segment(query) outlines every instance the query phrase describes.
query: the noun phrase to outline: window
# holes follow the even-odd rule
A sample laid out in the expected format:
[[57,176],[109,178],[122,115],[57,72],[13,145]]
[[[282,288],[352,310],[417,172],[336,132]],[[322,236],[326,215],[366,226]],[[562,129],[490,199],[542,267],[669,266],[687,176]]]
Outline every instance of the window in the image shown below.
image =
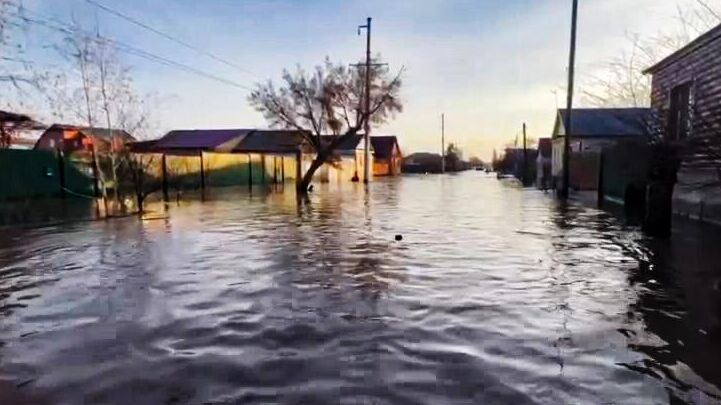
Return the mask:
[[667,135],[669,140],[680,140],[684,139],[689,135],[691,126],[691,108],[692,100],[691,81],[672,88],[670,96],[670,107],[668,113],[668,124]]

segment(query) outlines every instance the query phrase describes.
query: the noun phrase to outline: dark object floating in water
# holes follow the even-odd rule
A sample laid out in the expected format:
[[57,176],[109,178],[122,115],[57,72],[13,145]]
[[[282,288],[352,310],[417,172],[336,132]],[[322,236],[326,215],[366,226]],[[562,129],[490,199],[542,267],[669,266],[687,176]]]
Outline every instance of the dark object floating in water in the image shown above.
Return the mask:
[[403,238],[403,236],[399,234],[395,235],[395,240],[397,241],[401,241]]

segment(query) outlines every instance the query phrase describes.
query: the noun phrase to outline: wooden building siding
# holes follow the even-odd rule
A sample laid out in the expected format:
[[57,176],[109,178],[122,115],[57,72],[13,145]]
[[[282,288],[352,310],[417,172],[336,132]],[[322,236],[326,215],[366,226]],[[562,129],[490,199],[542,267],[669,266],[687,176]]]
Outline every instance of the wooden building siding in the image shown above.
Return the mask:
[[708,34],[701,46],[691,47],[648,71],[653,74],[651,104],[658,114],[659,120],[659,130],[665,134],[669,133],[669,111],[671,104],[671,94],[674,88],[689,83],[691,91],[688,144],[683,157],[683,165],[701,167],[718,164],[717,160],[721,156],[721,152],[709,154],[708,148],[693,147],[701,140],[715,139],[721,145],[721,26]]
[[[669,140],[676,142],[681,148],[681,167],[678,173],[673,198],[673,210],[678,214],[710,222],[721,223],[721,29],[721,24],[690,44],[646,71],[652,75],[652,86],[651,105],[658,115],[657,130]],[[689,83],[688,124],[688,133],[683,140],[673,139],[674,130],[669,119],[674,89],[678,89]]]

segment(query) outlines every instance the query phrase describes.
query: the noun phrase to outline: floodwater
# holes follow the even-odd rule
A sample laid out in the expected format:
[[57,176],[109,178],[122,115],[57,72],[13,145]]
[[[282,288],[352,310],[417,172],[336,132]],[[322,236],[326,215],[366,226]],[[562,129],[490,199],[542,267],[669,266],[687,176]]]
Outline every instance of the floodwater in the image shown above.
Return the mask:
[[680,222],[670,242],[647,239],[617,216],[579,205],[561,206],[548,194],[518,188],[477,171],[458,175],[411,176],[374,182],[368,195],[361,185],[317,187],[308,204],[298,208],[292,192],[228,191],[209,200],[172,204],[166,213],[159,205],[150,217],[6,228],[0,234],[0,379],[10,381],[20,392],[57,404],[187,404],[264,403],[315,404],[721,404],[721,233],[716,229]]

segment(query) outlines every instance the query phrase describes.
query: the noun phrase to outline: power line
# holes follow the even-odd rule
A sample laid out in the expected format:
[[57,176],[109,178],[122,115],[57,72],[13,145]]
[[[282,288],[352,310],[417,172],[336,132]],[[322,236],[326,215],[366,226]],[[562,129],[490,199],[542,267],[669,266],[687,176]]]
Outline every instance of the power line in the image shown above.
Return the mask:
[[[41,19],[37,19],[31,18],[25,15],[19,15],[24,21],[35,24],[69,35],[73,35],[80,33],[83,38],[91,41],[108,44],[120,51],[152,61],[169,67],[173,67],[199,76],[248,91],[253,91],[250,87],[199,69],[181,63],[126,44],[116,40],[99,35],[95,35],[79,29],[69,29],[64,27],[68,24],[50,17],[46,17],[36,12],[30,12]],[[29,12],[26,8],[24,12]]]
[[99,8],[106,12],[116,16],[144,29],[145,29],[184,47],[209,57],[216,61],[239,70],[247,74],[257,77],[254,73],[241,66],[208,51],[200,48],[160,30],[150,25],[128,15],[93,0],[84,0],[89,4]]

